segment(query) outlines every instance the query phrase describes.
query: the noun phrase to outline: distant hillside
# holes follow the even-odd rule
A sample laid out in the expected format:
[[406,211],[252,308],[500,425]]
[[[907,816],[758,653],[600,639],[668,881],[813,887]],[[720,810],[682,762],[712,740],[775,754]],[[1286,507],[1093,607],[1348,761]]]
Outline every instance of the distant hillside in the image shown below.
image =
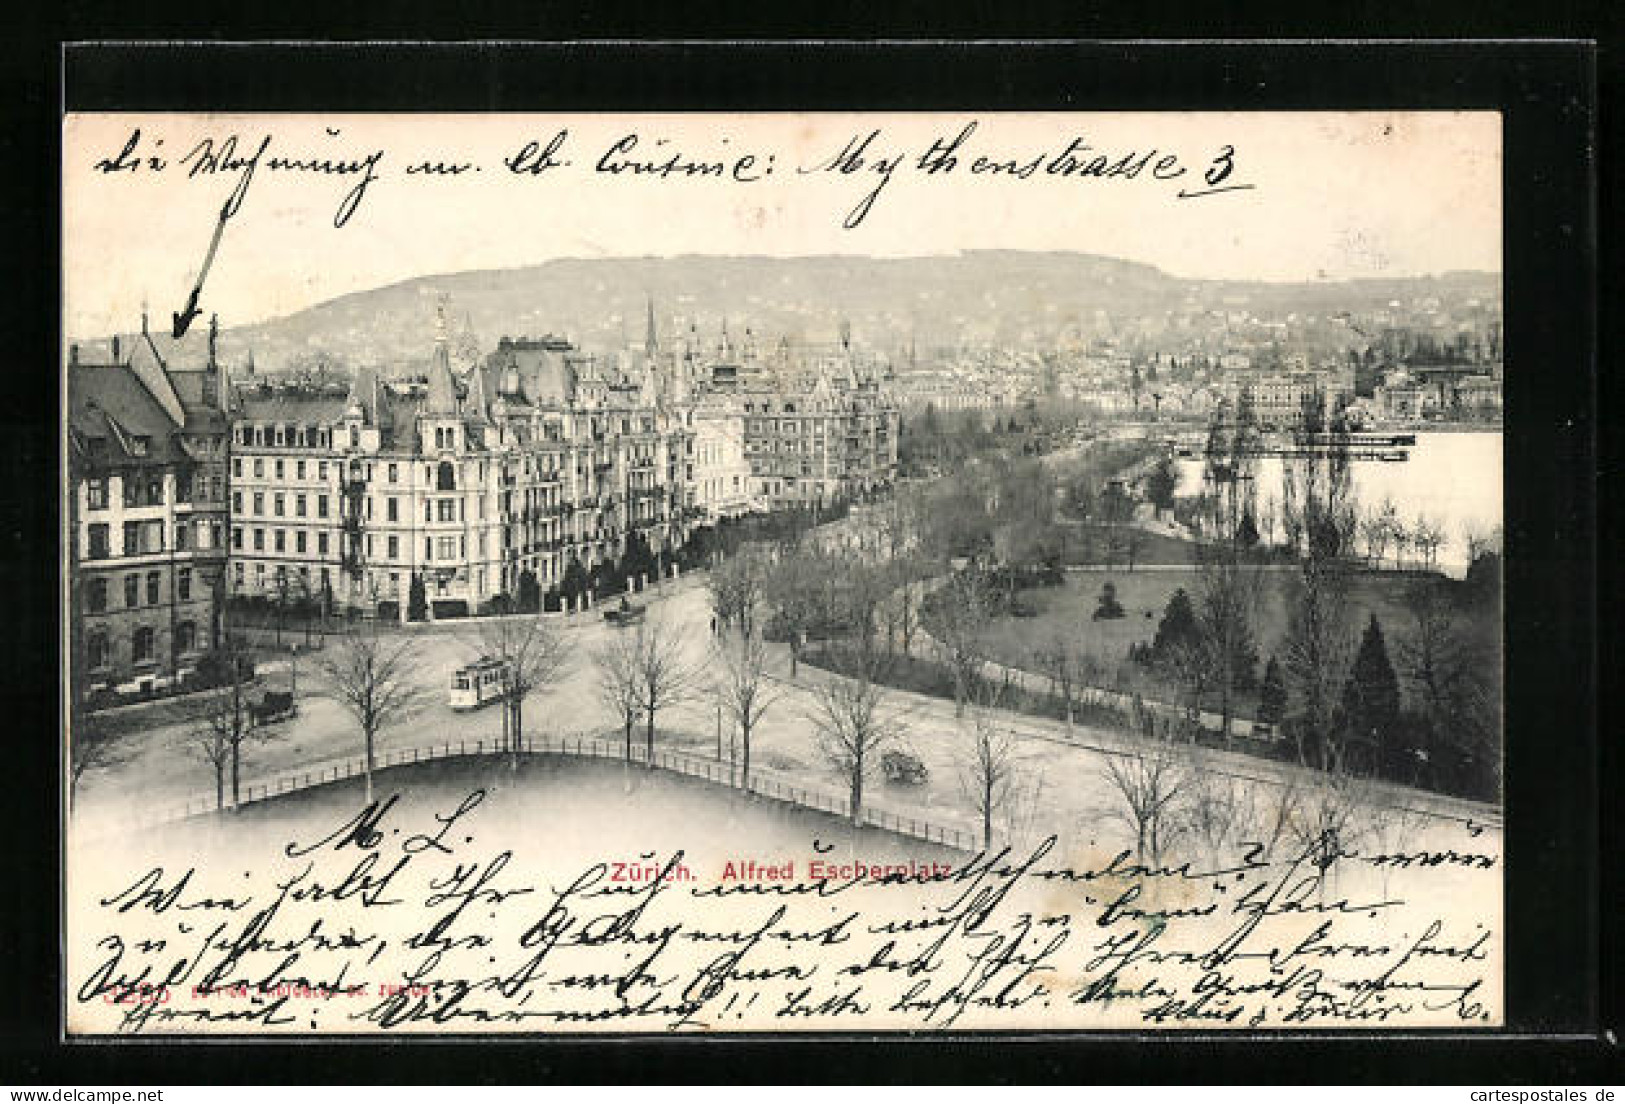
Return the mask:
[[708,342],[725,319],[736,341],[748,325],[765,345],[784,335],[812,341],[833,341],[844,318],[860,343],[888,350],[973,339],[1011,342],[1069,331],[1089,331],[1099,310],[1121,319],[1195,309],[1244,310],[1262,315],[1354,313],[1426,295],[1447,303],[1500,301],[1501,279],[1494,273],[1455,273],[1432,277],[1298,284],[1186,280],[1147,265],[1079,253],[980,251],[947,256],[894,259],[838,256],[563,259],[525,268],[427,276],[331,300],[283,318],[234,328],[223,318],[220,352],[230,363],[240,363],[251,348],[258,369],[272,371],[325,359],[341,365],[363,362],[408,366],[425,360],[434,335],[435,304],[445,296],[449,321],[461,345],[488,350],[504,335],[556,333],[596,350],[642,342],[647,297],[653,298],[662,339],[670,341],[675,319],[697,320]]

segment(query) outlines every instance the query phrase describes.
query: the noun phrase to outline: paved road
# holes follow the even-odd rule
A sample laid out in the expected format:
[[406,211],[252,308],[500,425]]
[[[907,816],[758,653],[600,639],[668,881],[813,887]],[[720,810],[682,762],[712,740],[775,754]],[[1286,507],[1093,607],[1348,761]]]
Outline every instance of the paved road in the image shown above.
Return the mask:
[[[1000,833],[1021,840],[1053,832],[1085,838],[1118,837],[1123,830],[1113,811],[1118,801],[1104,775],[1105,755],[1130,751],[1137,745],[1122,733],[1009,714],[1004,721],[1016,739],[1019,796],[1009,804]],[[128,818],[132,809],[175,806],[213,793],[212,770],[187,751],[188,727],[170,724],[121,739],[121,763],[82,780],[75,819],[92,835]],[[978,823],[963,778],[971,734],[949,701],[897,691],[890,705],[902,722],[901,744],[925,762],[929,778],[918,786],[889,785],[877,778],[868,784],[870,802],[892,813],[959,827]],[[826,763],[810,718],[815,708],[814,687],[830,675],[804,666],[790,679],[788,648],[775,645],[770,656],[776,698],[753,739],[753,762],[839,792],[844,783]],[[419,680],[434,702],[411,720],[381,734],[378,750],[427,746],[457,740],[498,740],[501,720],[493,709],[455,714],[444,703],[451,672],[478,652],[471,627],[422,629]],[[258,779],[362,752],[354,724],[335,702],[305,693],[318,687],[313,673],[302,663],[300,715],[247,751],[243,777]],[[595,613],[565,620],[575,659],[570,674],[552,694],[527,702],[526,725],[530,733],[614,732],[614,720],[596,697],[590,651],[616,632]],[[650,595],[651,615],[682,626],[687,658],[695,667],[712,669],[709,598],[703,577],[692,576]],[[704,691],[661,720],[661,745],[698,754],[718,754],[715,697]],[[1203,754],[1201,769],[1239,778],[1250,791],[1263,792],[1303,773],[1291,766],[1216,751]],[[1438,816],[1499,824],[1491,810],[1399,787],[1383,788],[1392,803]],[[731,755],[725,733],[721,758]]]

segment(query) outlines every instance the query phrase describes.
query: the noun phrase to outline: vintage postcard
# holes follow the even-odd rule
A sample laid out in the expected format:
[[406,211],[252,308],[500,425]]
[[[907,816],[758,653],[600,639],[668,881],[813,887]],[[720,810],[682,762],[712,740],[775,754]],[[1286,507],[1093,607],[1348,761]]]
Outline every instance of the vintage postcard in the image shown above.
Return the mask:
[[440,115],[67,114],[63,124],[64,1024],[72,1036],[1483,1028],[1505,1023],[1502,802],[1502,131],[1496,112]]

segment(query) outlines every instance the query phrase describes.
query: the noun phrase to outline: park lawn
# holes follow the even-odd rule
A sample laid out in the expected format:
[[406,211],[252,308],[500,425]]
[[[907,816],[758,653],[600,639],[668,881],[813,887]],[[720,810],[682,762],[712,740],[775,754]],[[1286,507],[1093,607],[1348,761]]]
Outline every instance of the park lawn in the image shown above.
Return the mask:
[[[1130,645],[1152,642],[1170,596],[1182,586],[1196,603],[1201,583],[1196,569],[1183,570],[1069,572],[1063,586],[1023,590],[1022,599],[1038,612],[1034,618],[998,618],[988,636],[993,658],[1028,670],[1038,670],[1031,651],[1063,633],[1102,660],[1120,680],[1119,686],[1165,700],[1177,700],[1177,689],[1151,671],[1128,660]],[[1398,663],[1397,643],[1412,632],[1413,618],[1405,595],[1419,577],[1443,583],[1438,577],[1394,572],[1358,572],[1351,577],[1349,592],[1350,653],[1373,612],[1382,625],[1392,661]],[[1285,570],[1261,571],[1260,598],[1254,623],[1260,663],[1259,674],[1271,655],[1282,655],[1290,608],[1293,572]],[[1104,583],[1113,582],[1126,616],[1113,620],[1092,620]],[[1244,708],[1251,709],[1256,703],[1250,696],[1243,699]]]
[[[1109,527],[1098,524],[1063,522],[1062,526],[1068,535],[1063,559],[1069,565],[1105,563],[1109,556],[1118,562],[1125,558],[1122,549],[1110,553]],[[1148,530],[1141,529],[1137,531],[1140,544],[1134,555],[1134,564],[1175,565],[1189,565],[1195,562],[1195,543]]]

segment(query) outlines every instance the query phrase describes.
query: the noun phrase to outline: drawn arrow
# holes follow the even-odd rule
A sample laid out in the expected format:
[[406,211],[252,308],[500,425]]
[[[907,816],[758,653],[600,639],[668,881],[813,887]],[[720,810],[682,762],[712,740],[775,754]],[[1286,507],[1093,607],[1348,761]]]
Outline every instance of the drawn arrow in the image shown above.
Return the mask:
[[184,336],[191,324],[202,312],[197,306],[199,297],[223,233],[224,227],[230,215],[229,202],[223,207],[197,278],[182,312],[172,314],[172,335],[176,341]]

